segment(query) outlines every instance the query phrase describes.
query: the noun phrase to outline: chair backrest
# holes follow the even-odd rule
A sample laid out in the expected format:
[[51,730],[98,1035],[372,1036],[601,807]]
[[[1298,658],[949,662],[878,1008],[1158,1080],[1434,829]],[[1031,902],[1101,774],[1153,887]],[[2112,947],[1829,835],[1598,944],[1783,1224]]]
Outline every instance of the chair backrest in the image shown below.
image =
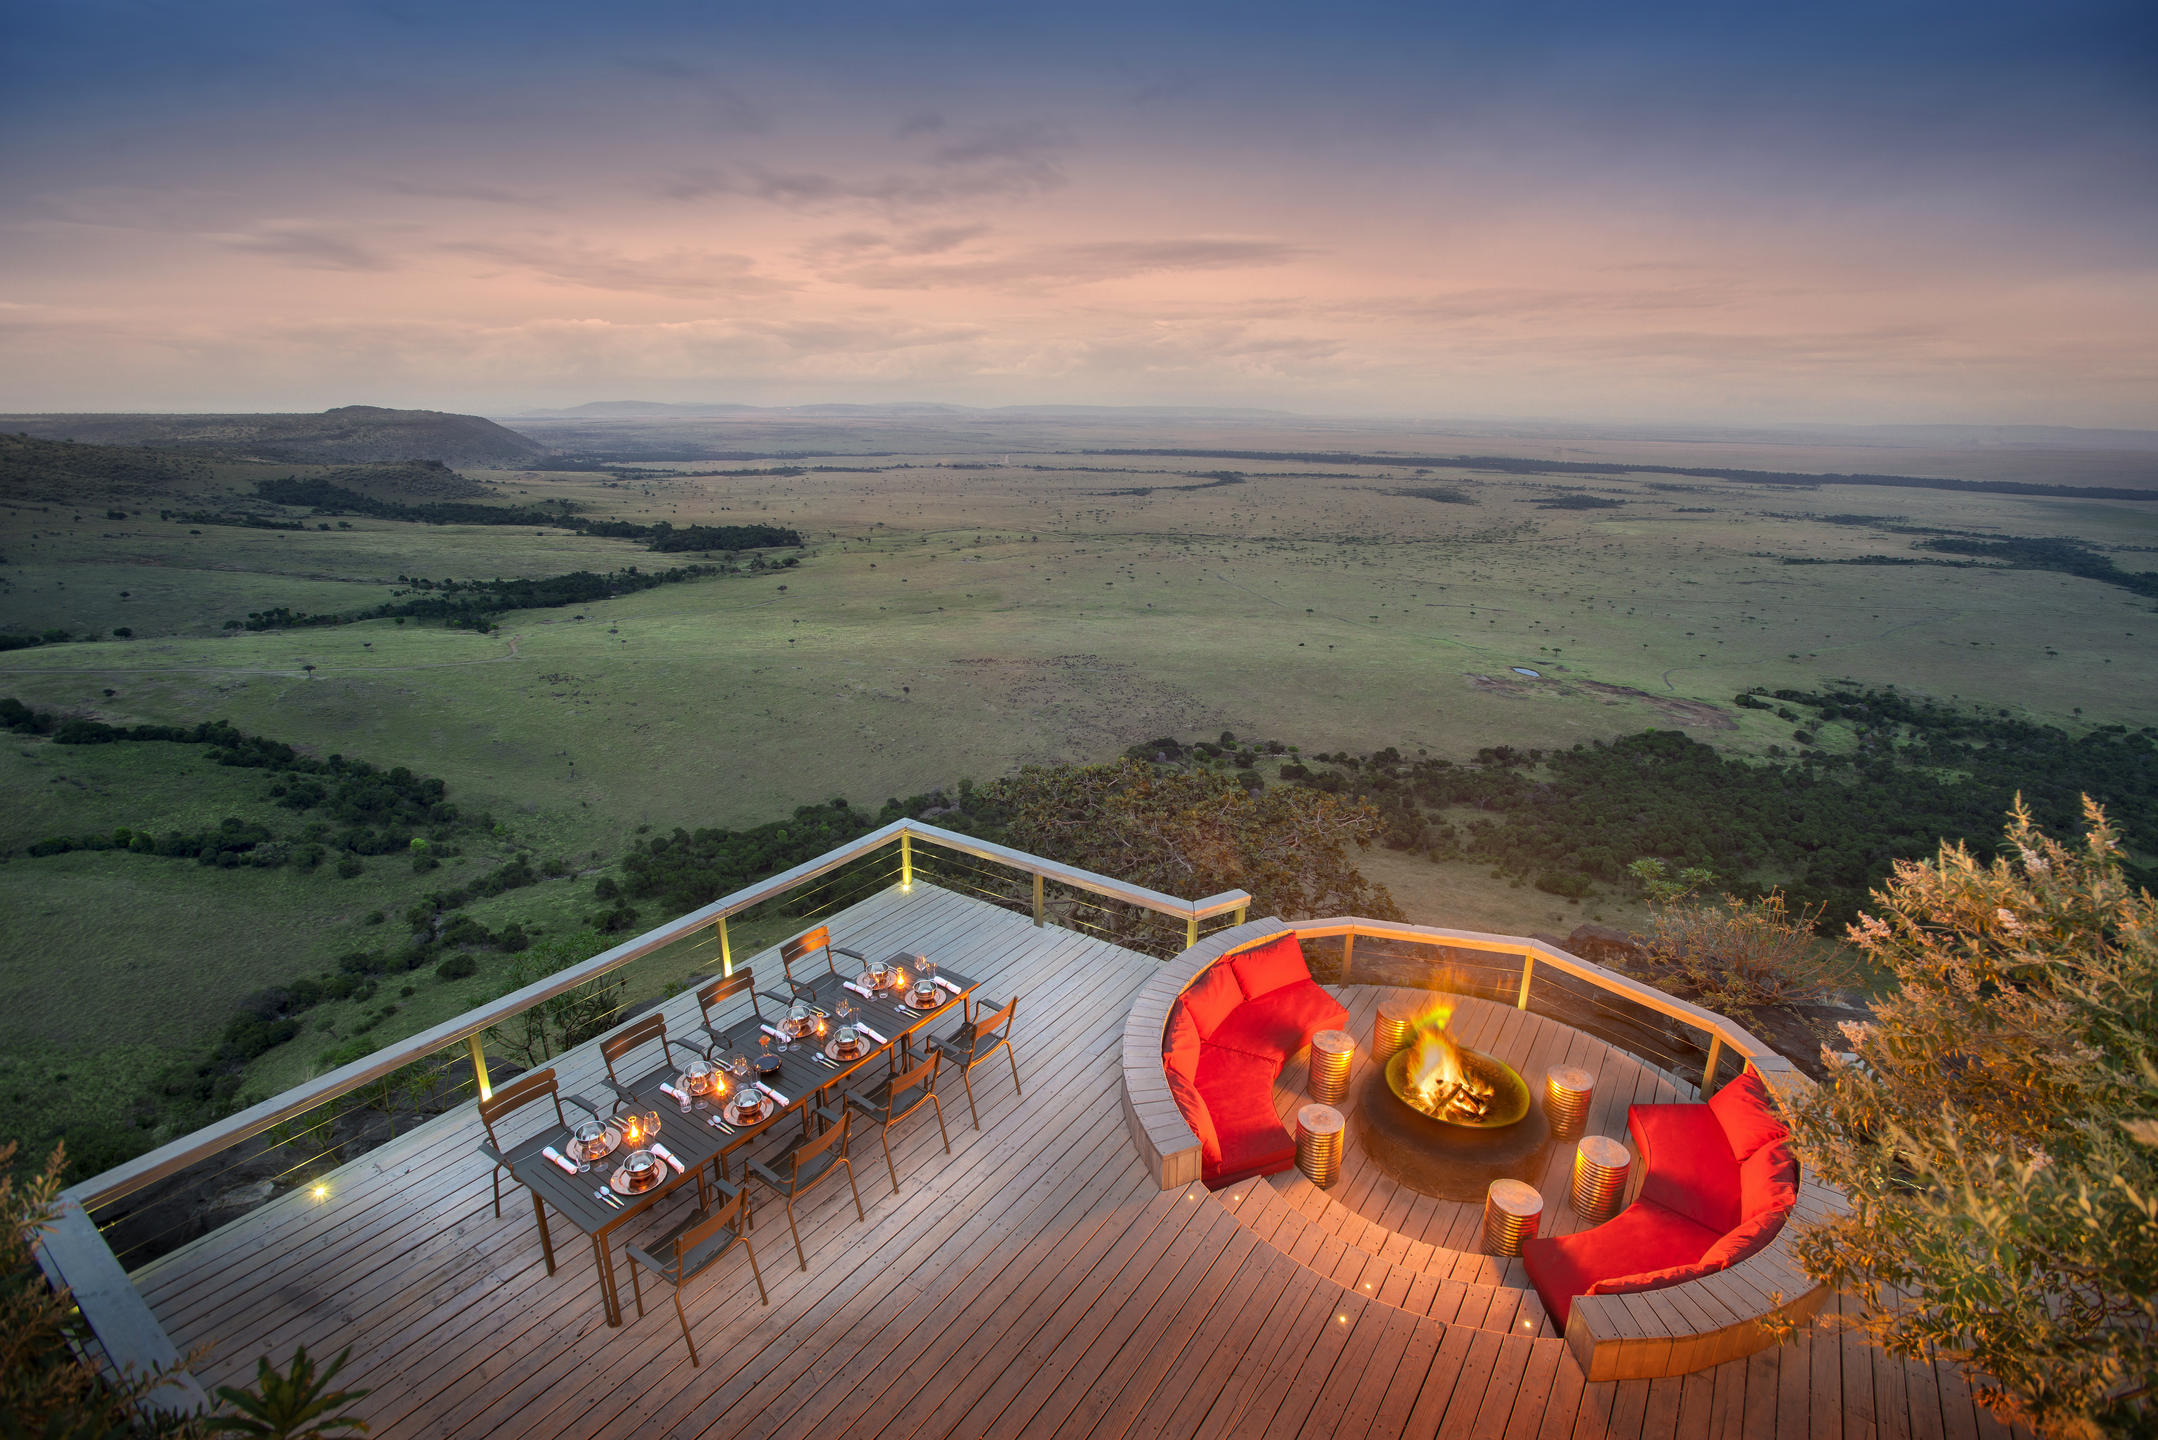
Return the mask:
[[[998,1043],[1008,1043],[1009,1037],[1008,1027],[1014,1016],[1017,1001],[1015,997],[987,1018],[977,1019],[975,1026],[975,1051],[977,1056]],[[997,1034],[1000,1029],[1006,1032],[1001,1035]]]
[[657,1039],[665,1049],[666,1028],[664,1015],[656,1012],[600,1040],[600,1049],[609,1077],[619,1083],[620,1077],[616,1074],[615,1062],[642,1044]]
[[696,996],[705,1024],[709,1027],[713,1025],[714,1011],[737,995],[747,995],[754,1016],[761,1022],[761,1010],[758,1006],[752,971],[746,967],[731,976],[723,977],[712,982],[699,990]]
[[681,1273],[691,1253],[722,1229],[730,1230],[738,1234],[742,1231],[743,1194],[738,1191],[732,1198],[711,1208],[704,1218],[691,1224],[677,1237],[672,1258],[676,1275]]
[[792,981],[791,967],[793,963],[808,957],[821,950],[825,951],[829,969],[831,962],[829,950],[831,940],[829,927],[821,925],[781,944],[781,956],[784,970],[791,985]]
[[498,1151],[503,1148],[495,1130],[496,1122],[517,1110],[545,1099],[552,1101],[558,1121],[567,1126],[567,1121],[561,1106],[555,1072],[552,1067],[529,1073],[498,1089],[490,1097],[478,1101],[478,1110],[491,1142]]
[[790,1153],[793,1160],[793,1169],[788,1178],[798,1183],[805,1163],[816,1162],[826,1151],[838,1147],[844,1154],[844,1144],[849,1131],[849,1114],[842,1112],[840,1123],[827,1128],[822,1134],[795,1147]]
[[[922,1086],[924,1096],[931,1089],[942,1058],[941,1052],[930,1051],[926,1060],[906,1070],[893,1073],[889,1082],[887,1112],[907,1107],[902,1098],[906,1092]],[[920,1096],[912,1103],[919,1103]]]

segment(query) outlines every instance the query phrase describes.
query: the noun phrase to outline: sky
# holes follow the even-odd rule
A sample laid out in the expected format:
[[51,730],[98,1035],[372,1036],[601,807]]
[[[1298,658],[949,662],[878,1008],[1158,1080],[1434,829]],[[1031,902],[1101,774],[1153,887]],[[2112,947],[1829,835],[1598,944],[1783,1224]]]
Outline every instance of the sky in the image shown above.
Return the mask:
[[0,0],[0,410],[310,410],[358,402],[499,414],[601,400],[1254,406],[1324,414],[1693,422],[1933,422],[2158,427],[2158,5],[2133,3],[1598,4],[1594,3],[920,5],[660,3]]

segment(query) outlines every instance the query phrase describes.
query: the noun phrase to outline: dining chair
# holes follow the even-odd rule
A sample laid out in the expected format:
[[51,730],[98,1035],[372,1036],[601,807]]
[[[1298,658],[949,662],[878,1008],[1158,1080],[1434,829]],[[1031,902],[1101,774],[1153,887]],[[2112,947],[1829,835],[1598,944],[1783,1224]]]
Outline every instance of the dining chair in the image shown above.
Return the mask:
[[664,1064],[680,1072],[666,1033],[666,1022],[663,1014],[655,1012],[600,1040],[600,1051],[605,1065],[607,1082],[621,1105],[636,1104],[636,1097],[630,1083],[623,1080],[617,1070],[617,1063],[643,1045],[656,1040],[661,1045]]
[[723,1051],[732,1045],[729,1033],[715,1022],[714,1015],[725,1003],[738,996],[747,996],[754,1021],[761,1026],[763,1022],[752,971],[746,967],[731,975],[714,980],[695,993],[703,1021],[701,1030],[710,1042],[705,1048],[707,1058],[717,1060]]
[[[478,1146],[482,1155],[492,1162],[491,1177],[496,1217],[501,1217],[500,1177],[511,1167],[506,1155],[510,1146],[504,1142],[497,1125],[519,1110],[545,1100],[551,1102],[559,1125],[565,1130],[569,1128],[555,1071],[551,1067],[523,1075],[478,1102],[478,1110],[488,1137]],[[549,1274],[554,1272],[554,1258],[541,1201],[535,1192],[533,1200]],[[592,1103],[572,1093],[565,1097],[599,1119]]]
[[1017,996],[984,1019],[980,1008],[949,1037],[931,1037],[928,1042],[929,1049],[959,1067],[975,1129],[980,1130],[979,1119],[971,1089],[971,1071],[1001,1047],[1008,1056],[1014,1078],[1015,1091],[1022,1094],[1010,1032],[1017,1001]]
[[739,1242],[747,1257],[763,1304],[770,1304],[746,1230],[744,1197],[738,1188],[722,1183],[717,1187],[724,1201],[708,1209],[696,1211],[645,1245],[631,1244],[626,1246],[638,1316],[643,1317],[640,1271],[649,1270],[671,1287],[674,1305],[694,1368],[701,1364],[681,1298],[683,1285],[712,1266]]
[[896,1067],[880,1082],[866,1091],[848,1090],[845,1100],[851,1112],[878,1126],[895,1197],[899,1190],[889,1137],[893,1125],[919,1110],[926,1103],[933,1108],[947,1156],[951,1153],[948,1134],[941,1113],[941,1101],[933,1088],[942,1060],[941,1054],[931,1053],[927,1060],[902,1071]]
[[821,925],[781,944],[781,958],[790,991],[800,998],[814,998],[807,988],[794,979],[791,968],[794,963],[805,960],[821,952],[827,963],[829,973],[839,979],[852,979],[852,975],[842,976],[836,967],[835,954],[866,964],[866,957],[859,952],[832,944],[829,927]]
[[795,1201],[836,1170],[844,1167],[860,1221],[866,1221],[847,1148],[850,1114],[844,1109],[814,1107],[827,1126],[821,1134],[803,1139],[772,1159],[785,1169],[785,1174],[761,1161],[749,1160],[747,1171],[783,1199],[801,1270],[808,1270],[795,1215]]

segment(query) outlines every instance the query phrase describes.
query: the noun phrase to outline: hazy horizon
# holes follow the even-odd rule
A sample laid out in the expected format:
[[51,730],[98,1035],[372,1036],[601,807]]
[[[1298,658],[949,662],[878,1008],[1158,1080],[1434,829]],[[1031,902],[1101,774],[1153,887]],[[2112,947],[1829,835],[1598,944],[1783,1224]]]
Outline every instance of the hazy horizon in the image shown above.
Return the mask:
[[1503,13],[1193,5],[1018,13],[833,5],[810,17],[715,18],[696,6],[463,5],[447,15],[376,5],[173,7],[87,3],[58,10],[9,5],[8,211],[0,220],[0,408],[12,411],[308,411],[352,402],[512,416],[618,398],[661,403],[1176,406],[1287,411],[1312,416],[1715,426],[2009,424],[2141,429],[2158,425],[2158,18],[2132,4],[1846,7],[1763,15],[1701,5],[1511,7]]

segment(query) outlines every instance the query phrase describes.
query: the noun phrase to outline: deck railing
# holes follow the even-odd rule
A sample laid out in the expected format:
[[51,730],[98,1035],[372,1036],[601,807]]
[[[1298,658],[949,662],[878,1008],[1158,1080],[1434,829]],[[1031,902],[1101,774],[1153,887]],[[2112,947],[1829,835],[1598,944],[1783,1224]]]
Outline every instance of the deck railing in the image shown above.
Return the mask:
[[1338,939],[1342,983],[1394,983],[1497,999],[1562,1020],[1618,1044],[1678,1078],[1698,1073],[1701,1094],[1713,1093],[1725,1068],[1791,1070],[1790,1062],[1730,1018],[1534,938],[1473,932],[1353,917],[1285,922],[1305,942]]
[[[348,1099],[354,1109],[374,1098],[369,1090],[403,1073],[434,1074],[436,1103],[491,1093],[483,1037],[538,1008],[609,980],[640,959],[665,953],[679,960],[679,976],[732,972],[734,958],[728,920],[777,901],[803,914],[830,913],[893,883],[908,889],[919,878],[1031,912],[1036,924],[1056,922],[1096,931],[1130,948],[1166,955],[1195,942],[1203,930],[1243,920],[1251,899],[1243,890],[1187,900],[914,820],[902,818],[779,874],[744,887],[585,960],[255,1104],[68,1188],[66,1197],[93,1213],[279,1126],[278,1140],[304,1151],[309,1130],[329,1127],[335,1116],[315,1114]],[[452,1071],[449,1059],[461,1050],[469,1068]]]

